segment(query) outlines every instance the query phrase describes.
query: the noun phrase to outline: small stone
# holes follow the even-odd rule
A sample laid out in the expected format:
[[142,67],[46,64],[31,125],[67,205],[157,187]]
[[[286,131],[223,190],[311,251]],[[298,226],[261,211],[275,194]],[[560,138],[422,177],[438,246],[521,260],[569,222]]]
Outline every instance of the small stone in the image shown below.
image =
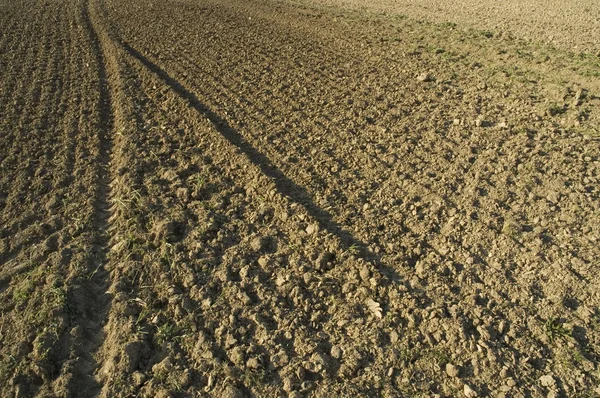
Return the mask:
[[387,375],[388,377],[392,377],[394,373],[394,368],[392,367],[391,366],[388,370]]
[[[507,385],[503,385],[502,386],[501,385],[499,389],[502,393],[506,393],[510,391],[513,388]],[[504,395],[505,397],[505,394]]]
[[279,219],[284,222],[288,220],[289,218],[289,213],[285,212],[287,211],[282,211],[284,212],[279,213]]
[[239,272],[240,277],[242,280],[246,280],[249,276],[250,271],[250,267],[247,265],[243,267],[242,267]]
[[469,385],[465,384],[464,383],[463,391],[464,395],[468,398],[476,398],[478,395],[476,391],[472,389]]
[[[230,348],[235,346],[238,342],[238,341],[234,336],[233,334],[227,333],[225,340],[225,348],[229,349]],[[232,315],[230,315],[230,320],[233,319],[232,322],[233,323],[235,319],[236,318]]]
[[362,280],[366,282],[367,281],[370,279],[371,273],[367,265],[364,265],[361,269],[359,273]]
[[332,347],[330,353],[332,357],[339,360],[342,356],[342,352],[341,348],[335,345],[333,346]]
[[137,371],[132,374],[132,378],[134,385],[138,387],[145,383],[145,382],[147,379],[146,375],[145,375],[141,372]]
[[251,358],[246,362],[246,366],[251,369],[257,369],[260,367],[260,363],[257,358],[253,357],[255,358]]
[[265,257],[263,256],[258,259],[258,264],[262,267],[266,267],[268,264],[268,259]]
[[460,125],[461,122],[460,119],[454,119],[453,122],[454,125]]
[[319,228],[318,224],[309,224],[305,231],[309,235],[311,235],[316,233],[317,231],[318,233]]
[[167,289],[169,290],[167,290],[170,295],[176,295],[181,293],[181,292],[176,286],[172,286]]
[[394,330],[390,332],[390,340],[392,344],[393,344],[397,343],[399,339],[399,335],[398,335],[397,331]]
[[305,272],[302,277],[305,284],[308,285],[310,284],[312,280],[312,276],[310,272]]
[[420,82],[427,82],[431,81],[431,76],[427,73],[422,73],[417,76],[417,80]]
[[244,292],[239,295],[239,296],[244,305],[248,306],[252,304],[252,300],[249,295],[245,292]]
[[458,377],[459,372],[458,368],[454,365],[450,363],[447,363],[445,369],[448,376],[453,377]]
[[257,252],[263,250],[265,243],[265,239],[261,237],[255,237],[250,243],[252,250],[257,251]]
[[540,382],[542,385],[543,386],[549,388],[554,388],[556,383],[556,382],[553,376],[549,374],[548,374],[540,377]]
[[286,282],[286,280],[284,276],[282,275],[278,275],[275,281],[276,286],[280,287],[284,285]]
[[283,390],[288,393],[290,393],[293,389],[293,382],[292,378],[288,376],[283,378]]

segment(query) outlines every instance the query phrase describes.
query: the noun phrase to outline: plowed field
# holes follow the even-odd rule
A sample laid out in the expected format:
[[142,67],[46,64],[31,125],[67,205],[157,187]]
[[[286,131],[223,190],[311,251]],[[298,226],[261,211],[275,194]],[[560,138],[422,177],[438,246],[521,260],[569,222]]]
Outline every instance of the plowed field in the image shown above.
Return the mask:
[[516,4],[477,0],[478,7],[455,9],[442,0],[428,6],[336,1],[296,0],[0,0],[0,397],[180,397],[483,396],[506,397],[593,397],[600,394],[600,105],[599,6],[589,1],[584,12],[544,14],[536,23],[526,24],[540,2],[527,0],[529,14],[515,11]]

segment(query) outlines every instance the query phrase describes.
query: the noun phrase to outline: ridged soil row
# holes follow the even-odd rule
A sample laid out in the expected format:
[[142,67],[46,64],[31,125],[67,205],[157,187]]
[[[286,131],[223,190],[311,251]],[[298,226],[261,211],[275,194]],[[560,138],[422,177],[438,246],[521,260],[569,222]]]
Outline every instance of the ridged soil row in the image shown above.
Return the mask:
[[[273,240],[281,238],[281,256],[305,257],[297,247],[287,242],[297,227],[291,220],[280,228],[260,220],[278,214],[293,214],[304,222],[314,224],[315,220],[301,206],[286,199],[249,155],[227,140],[226,127],[181,86],[171,80],[147,60],[129,53],[127,60],[119,61],[120,74],[128,79],[121,95],[132,97],[136,109],[123,108],[137,125],[136,134],[125,124],[121,134],[126,164],[119,176],[125,183],[114,212],[112,257],[115,267],[112,271],[116,299],[111,309],[105,342],[99,353],[105,363],[97,376],[105,381],[102,395],[109,396],[124,388],[133,393],[140,387],[146,395],[183,383],[191,392],[212,391],[216,396],[227,383],[227,371],[244,372],[244,368],[232,364],[217,343],[225,336],[213,330],[227,315],[234,303],[220,302],[213,308],[200,309],[201,301],[212,300],[219,294],[253,294],[258,289],[265,302],[250,311],[261,318],[269,317],[269,304],[279,295],[266,292],[275,288],[271,280],[264,286],[238,286],[230,280],[222,287],[219,279],[232,272],[239,272],[239,261],[255,260],[258,254],[248,248],[250,238],[270,234]],[[108,23],[101,9],[92,6],[92,20],[97,21],[101,37],[115,40],[107,45],[118,60],[128,53],[125,46],[118,52],[119,38],[104,30]],[[339,240],[325,233],[313,236],[321,245],[341,253]],[[244,340],[255,334],[262,339],[267,338],[262,327],[256,328],[246,318],[253,314],[249,313],[239,318],[250,330]],[[204,364],[202,358],[209,350],[225,360],[228,370],[210,362]],[[278,312],[289,325],[299,320],[291,316],[289,299],[281,297],[286,302]],[[215,343],[195,346],[198,331]],[[267,197],[274,210],[261,210]],[[279,268],[276,261],[266,266],[273,272]],[[270,279],[268,272],[259,271],[261,278]],[[310,310],[306,309],[301,318],[310,318]],[[324,303],[315,298],[316,305],[323,309]],[[266,348],[255,347],[257,355]],[[244,195],[242,187],[247,187],[249,193]],[[170,181],[165,187],[163,178]],[[309,292],[307,300],[314,300]]]
[[[94,310],[86,307],[82,285],[94,277],[92,261],[98,229],[94,223],[95,206],[93,202],[95,182],[96,123],[103,118],[97,107],[98,99],[94,64],[76,4],[69,2],[59,5],[52,2],[39,1],[32,3],[15,3],[16,14],[21,14],[13,32],[23,44],[16,46],[8,59],[7,82],[15,81],[12,102],[2,121],[8,135],[2,142],[7,155],[2,160],[2,183],[10,187],[1,215],[3,222],[3,238],[2,297],[5,333],[0,380],[6,391],[16,395],[63,395],[73,386],[74,360],[81,355],[77,340],[89,327],[85,312]],[[19,73],[28,73],[28,79],[19,78]]]
[[[278,99],[278,93],[271,93],[267,96],[257,96],[254,87],[245,83],[256,70],[249,70],[242,67],[239,79],[234,73],[227,76],[228,82],[218,76],[219,66],[215,60],[219,55],[223,57],[221,50],[212,43],[199,52],[189,56],[190,48],[194,49],[195,45],[190,42],[185,45],[187,52],[168,46],[163,46],[163,42],[154,40],[151,47],[139,41],[148,54],[158,53],[160,58],[159,62],[181,79],[217,109],[227,109],[225,117],[231,118],[235,127],[237,120],[243,120],[243,126],[237,125],[241,131],[250,136],[259,145],[266,141],[271,143],[263,147],[267,153],[283,170],[289,166],[281,156],[287,150],[278,147],[281,142],[288,146],[291,142],[298,144],[297,153],[302,154],[317,167],[297,170],[307,176],[294,176],[304,185],[311,188],[311,192],[318,192],[323,184],[331,187],[334,182],[323,179],[324,171],[334,169],[339,161],[348,157],[340,153],[336,156],[314,159],[324,153],[313,154],[301,146],[307,143],[302,141],[309,131],[311,135],[320,134],[319,130],[329,131],[330,121],[318,114],[309,114],[300,107],[290,119]],[[243,45],[226,49],[231,56],[226,60],[234,65],[239,65],[235,55],[256,47],[251,56],[256,57],[254,64],[268,63],[272,69],[279,69],[279,65],[273,62],[274,55],[266,52],[265,48],[284,47],[279,43],[264,43],[260,47],[250,39],[252,35],[243,38]],[[372,170],[374,165],[378,166],[375,174],[378,180],[389,180],[390,170],[389,165],[370,155],[357,163],[367,165]],[[344,92],[330,79],[322,77],[319,82],[319,91],[335,97],[344,97]],[[438,134],[427,134],[423,141],[434,140],[430,145],[427,141],[428,156],[435,156],[435,150],[443,144],[447,148],[449,140],[440,140]],[[341,149],[348,146],[336,145],[341,133],[333,129],[329,134],[323,134],[323,140],[329,151]],[[191,32],[184,32],[188,25],[181,22],[171,33],[181,37],[192,37]],[[355,213],[361,204],[348,204],[344,210],[336,209],[336,213]],[[338,197],[330,196],[330,201],[338,203],[346,203],[349,198],[339,195],[344,190],[336,189]],[[300,66],[308,71],[321,69],[329,71],[330,67],[314,68],[307,66]],[[293,130],[299,130],[297,136],[290,132],[278,132],[287,127]],[[302,57],[305,63],[317,62],[310,57]],[[353,157],[362,157],[362,151],[355,151]],[[202,76],[201,83],[199,79],[187,78],[187,76]],[[454,161],[450,164],[456,168],[461,162]],[[289,99],[294,100],[294,93],[289,91]],[[249,79],[256,82],[261,79],[260,74],[254,79]],[[241,108],[235,105],[240,102],[240,93],[242,97]],[[426,188],[422,188],[427,197],[430,193]],[[237,86],[235,93],[228,87]],[[290,127],[299,124],[303,129]],[[319,198],[323,203],[327,203],[326,198]],[[288,79],[284,78],[278,81],[285,83]],[[447,170],[447,165],[442,163],[441,167]],[[465,155],[462,163],[468,164]],[[439,175],[441,169],[433,170]],[[465,173],[461,166],[459,173]],[[369,134],[376,132],[369,130]],[[285,134],[284,139],[279,138]]]
[[[528,275],[553,269],[574,288],[590,291],[586,281],[551,259],[573,256],[544,237],[544,226],[534,216],[539,210],[554,231],[566,224],[553,222],[558,208],[549,203],[544,190],[554,185],[552,174],[560,180],[569,176],[555,167],[573,158],[574,146],[568,151],[567,132],[556,127],[556,120],[543,120],[534,126],[526,122],[533,103],[515,81],[504,82],[510,101],[505,100],[500,87],[486,88],[489,71],[472,70],[467,59],[458,77],[449,72],[452,66],[439,56],[412,55],[402,60],[386,58],[387,45],[373,45],[367,28],[340,58],[359,60],[347,70],[351,89],[365,94],[345,96],[347,86],[318,71],[311,80],[310,70],[336,70],[335,57],[327,59],[329,49],[307,35],[294,43],[287,40],[288,31],[270,32],[268,20],[249,19],[245,12],[234,14],[219,2],[215,7],[181,3],[181,13],[124,6],[113,11],[131,54],[178,93],[200,108],[212,108],[228,129],[234,129],[285,174],[317,194],[326,191],[333,212],[366,241],[421,294],[416,313],[424,313],[421,327],[410,326],[405,332],[433,353],[440,346],[457,348],[457,357],[468,354],[480,339],[490,341],[486,330],[512,322],[511,333],[485,351],[492,370],[497,356],[515,364],[515,353],[524,353],[533,345],[539,354],[542,345],[532,342],[523,319],[526,313],[540,326],[552,314],[568,312],[559,303],[540,310],[530,305],[528,296],[543,296],[539,290],[565,295],[567,290],[552,277],[543,280],[541,290]],[[593,200],[587,205],[584,190],[571,190],[572,201],[563,214],[591,215]],[[441,321],[427,314],[428,308],[442,307],[454,302],[462,313]],[[429,33],[426,27],[411,26],[418,32],[402,37],[410,43]],[[142,20],[158,19],[158,24],[141,23],[134,27],[126,23],[128,13]],[[490,302],[485,318],[469,301]],[[544,148],[550,152],[555,163],[545,166],[538,156],[544,156]],[[421,82],[414,78],[426,69],[435,78]],[[517,370],[518,377],[530,383],[532,370]],[[397,45],[396,54],[419,53],[412,48]],[[573,160],[580,171],[588,167],[582,158]],[[488,123],[474,121],[481,113],[494,122]],[[285,83],[298,83],[298,91],[284,87]],[[519,306],[502,307],[501,303],[517,301]],[[516,220],[524,224],[523,230],[515,229]],[[585,252],[595,252],[589,244],[584,243]],[[521,129],[512,128],[512,123],[524,123]],[[293,25],[311,24],[306,18]],[[443,323],[447,334],[440,333],[439,323]],[[383,300],[394,301],[392,291]],[[590,268],[579,262],[589,276]],[[531,202],[537,211],[526,210]],[[341,165],[342,172],[329,172]],[[498,122],[507,118],[505,128]]]
[[129,365],[122,369],[123,363],[135,348],[127,347],[123,342],[128,340],[131,333],[131,325],[123,323],[123,315],[136,297],[135,289],[124,275],[123,269],[131,265],[137,255],[131,233],[131,226],[128,210],[135,202],[135,185],[126,172],[134,163],[137,156],[137,130],[141,128],[133,99],[137,95],[134,82],[135,78],[131,73],[120,48],[111,40],[101,1],[90,0],[86,2],[84,11],[85,21],[93,38],[95,52],[101,65],[100,74],[103,84],[104,109],[109,113],[110,123],[104,126],[100,156],[104,177],[98,196],[98,205],[105,210],[98,221],[101,223],[104,234],[100,253],[102,257],[101,271],[104,275],[103,282],[110,282],[102,287],[111,298],[110,304],[105,304],[101,310],[102,323],[95,331],[95,339],[89,356],[94,358],[95,367],[88,375],[93,377],[96,387],[92,395],[109,397],[126,394],[129,388],[120,372],[128,369]]
[[[507,170],[501,169],[502,176],[495,176],[496,182],[480,181],[478,176],[486,163],[497,160],[497,154],[505,151],[506,146],[529,140],[526,134],[515,135],[510,129],[496,129],[484,134],[468,135],[461,126],[436,125],[432,120],[450,120],[459,109],[472,107],[468,100],[461,100],[450,112],[439,111],[439,107],[432,106],[428,115],[422,114],[396,121],[394,130],[413,133],[406,150],[401,150],[394,158],[399,159],[409,154],[415,158],[403,173],[396,168],[396,174],[403,174],[398,178],[394,178],[388,165],[379,161],[377,153],[370,153],[367,158],[359,162],[372,168],[373,164],[378,165],[378,171],[374,173],[381,181],[385,181],[385,191],[392,193],[403,185],[408,177],[411,182],[411,189],[419,196],[442,202],[454,211],[464,214],[471,212],[464,204],[476,200],[481,202],[487,199],[476,198],[477,189],[493,189],[503,179],[515,177]],[[138,41],[149,54],[157,53],[160,59],[159,63],[166,65],[175,75],[189,83],[194,90],[214,102],[215,108],[228,109],[230,117],[244,119],[245,127],[239,130],[255,134],[258,141],[270,141],[273,148],[269,155],[276,159],[278,153],[287,153],[283,147],[275,149],[279,141],[288,146],[294,135],[288,135],[289,139],[279,140],[277,129],[280,123],[284,130],[285,120],[278,111],[279,106],[274,100],[278,94],[272,92],[263,99],[252,94],[254,85],[244,84],[249,80],[255,82],[261,79],[259,74],[250,79],[247,75],[252,71],[245,70],[234,56],[256,46],[252,56],[257,58],[255,64],[260,65],[263,61],[259,58],[264,54],[271,54],[273,48],[277,48],[276,42],[264,46],[270,49],[266,51],[247,39],[253,35],[248,34],[239,40],[243,45],[223,46],[222,51],[212,39],[196,54],[192,55],[195,44],[188,42],[180,48],[169,46],[161,46],[161,39],[153,40],[151,46]],[[483,232],[492,242],[502,227],[498,215],[502,210],[493,201],[479,207],[477,220],[473,220],[476,227],[474,233],[479,235]],[[220,61],[214,61],[220,57],[235,69],[242,69],[236,84],[231,84],[236,78],[235,72],[227,76],[227,82],[219,77]],[[327,119],[315,114],[308,115],[300,110],[301,120],[319,120],[312,126],[305,126],[311,131],[327,125]],[[179,37],[194,37],[194,31],[185,32],[189,25],[179,22],[172,30]],[[322,92],[335,96],[343,93],[326,79],[318,85],[325,88]],[[351,146],[337,145],[327,137],[338,139],[336,130],[324,137],[328,148],[347,148]],[[384,142],[388,138],[374,130],[368,132],[374,142]],[[315,172],[308,178],[301,178],[302,184],[317,188]],[[324,162],[324,169],[332,169],[331,159],[348,158],[347,154],[340,153]],[[464,185],[465,175],[470,177],[483,187],[468,186]],[[419,121],[422,131],[417,137],[414,133],[414,119]],[[421,173],[413,166],[428,163],[426,173]],[[202,74],[201,83],[195,84],[194,80],[186,77]],[[413,227],[424,233],[421,222],[413,222]],[[276,142],[264,137],[265,129],[274,136]],[[379,71],[392,74],[392,70],[387,70],[386,65],[379,65]],[[359,204],[348,207],[351,213],[358,212]],[[241,109],[235,106],[241,102],[236,96],[237,92],[242,94]],[[450,184],[439,184],[441,174]],[[348,199],[338,195],[334,201],[339,202]],[[237,87],[235,93],[228,89],[229,85]],[[168,35],[172,31],[166,27],[162,31]],[[393,125],[394,119],[380,123]],[[209,22],[205,25],[206,32],[210,32]],[[277,64],[271,61],[272,69],[277,68]],[[389,87],[382,89],[389,96]],[[443,225],[447,220],[441,219],[438,224]],[[304,57],[309,63],[311,54]],[[282,58],[287,50],[283,46]],[[445,242],[435,242],[437,247]],[[138,37],[149,37],[149,35],[138,35]],[[285,162],[281,162],[281,167],[285,167]],[[485,156],[478,158],[483,151]],[[526,249],[527,253],[532,254],[531,250]],[[451,191],[448,185],[454,185]],[[360,150],[355,157],[361,155]],[[366,193],[369,197],[374,193]],[[325,66],[324,70],[332,69]],[[251,30],[244,28],[247,33]]]

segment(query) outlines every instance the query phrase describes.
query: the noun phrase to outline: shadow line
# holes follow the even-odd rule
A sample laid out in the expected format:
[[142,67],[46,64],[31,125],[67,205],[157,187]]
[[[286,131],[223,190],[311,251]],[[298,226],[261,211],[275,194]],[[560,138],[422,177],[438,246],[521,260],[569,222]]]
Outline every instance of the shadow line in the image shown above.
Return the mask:
[[353,246],[361,248],[365,259],[372,261],[380,270],[393,280],[398,280],[399,276],[393,268],[383,265],[377,255],[369,250],[367,245],[355,237],[334,220],[331,214],[316,205],[313,201],[309,192],[303,187],[297,184],[276,167],[268,157],[255,148],[237,131],[225,120],[200,101],[198,97],[165,71],[123,40],[115,40],[124,50],[141,63],[170,87],[182,98],[186,100],[198,112],[208,119],[219,133],[228,141],[244,153],[254,165],[258,166],[262,173],[271,178],[274,182],[278,191],[287,196],[293,201],[304,206],[310,215],[314,218],[330,233],[338,237],[346,249]]

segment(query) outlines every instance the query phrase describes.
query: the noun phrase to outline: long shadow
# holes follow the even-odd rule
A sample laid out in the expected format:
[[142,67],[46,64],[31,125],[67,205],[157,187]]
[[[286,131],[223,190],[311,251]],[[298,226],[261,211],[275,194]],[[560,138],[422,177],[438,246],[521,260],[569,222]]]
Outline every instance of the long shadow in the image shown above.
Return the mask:
[[334,220],[331,214],[317,206],[312,200],[308,191],[303,187],[297,184],[288,177],[271,162],[269,158],[255,148],[237,131],[226,121],[199,100],[197,96],[186,88],[178,81],[157,65],[147,58],[141,53],[124,41],[116,39],[123,49],[140,62],[169,86],[181,97],[189,102],[191,106],[209,120],[221,135],[245,154],[253,164],[259,167],[262,172],[273,180],[279,192],[289,197],[293,201],[304,206],[310,215],[314,218],[330,233],[338,237],[346,248],[353,247],[361,247],[365,258],[371,261],[387,276],[393,280],[399,280],[399,276],[394,269],[381,263],[379,256],[369,250],[366,244],[355,237]]

